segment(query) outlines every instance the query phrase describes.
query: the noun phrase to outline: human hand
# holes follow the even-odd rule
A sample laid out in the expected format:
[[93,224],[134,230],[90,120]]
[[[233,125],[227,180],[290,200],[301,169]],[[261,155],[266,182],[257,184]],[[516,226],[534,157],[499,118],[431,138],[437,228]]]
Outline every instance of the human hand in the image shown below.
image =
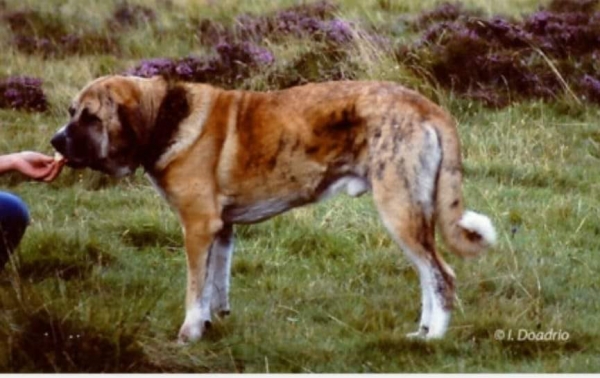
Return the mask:
[[48,182],[52,181],[59,175],[65,162],[64,160],[55,160],[52,156],[48,156],[37,152],[27,151],[12,154],[14,169],[31,178]]

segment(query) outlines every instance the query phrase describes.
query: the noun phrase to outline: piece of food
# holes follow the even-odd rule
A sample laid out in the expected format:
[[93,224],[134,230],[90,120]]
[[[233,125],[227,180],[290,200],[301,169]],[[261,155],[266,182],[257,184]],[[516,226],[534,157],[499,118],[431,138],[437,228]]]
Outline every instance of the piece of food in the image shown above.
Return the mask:
[[55,152],[54,156],[54,160],[57,162],[61,162],[65,160],[65,158],[61,153],[57,152]]

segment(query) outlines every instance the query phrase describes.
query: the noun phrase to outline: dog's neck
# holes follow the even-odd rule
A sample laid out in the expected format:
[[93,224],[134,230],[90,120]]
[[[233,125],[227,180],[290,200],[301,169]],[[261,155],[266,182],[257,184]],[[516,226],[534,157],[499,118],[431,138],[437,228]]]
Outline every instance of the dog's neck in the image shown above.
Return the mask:
[[189,102],[187,89],[181,83],[170,83],[161,78],[156,78],[140,82],[140,88],[142,95],[140,103],[144,110],[142,113],[146,114],[144,122],[145,126],[145,134],[141,146],[140,156],[141,164],[147,172],[156,174],[156,163],[162,154],[166,151],[173,141],[174,137],[179,125],[185,118],[189,116],[191,108]]

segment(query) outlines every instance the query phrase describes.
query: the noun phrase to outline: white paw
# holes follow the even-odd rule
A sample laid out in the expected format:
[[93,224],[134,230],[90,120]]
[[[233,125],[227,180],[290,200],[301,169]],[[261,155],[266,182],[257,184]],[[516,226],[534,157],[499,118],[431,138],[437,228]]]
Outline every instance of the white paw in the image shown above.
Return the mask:
[[441,339],[446,333],[450,318],[450,311],[443,309],[441,305],[439,305],[434,307],[434,311],[432,311],[431,318],[427,332],[426,339]]
[[211,321],[207,320],[197,324],[186,324],[184,323],[180,329],[178,336],[178,344],[182,345],[199,340],[207,329],[211,328]]
[[437,330],[432,330],[427,327],[421,326],[418,331],[406,334],[406,337],[410,339],[427,340],[432,340],[444,338],[443,337],[445,333],[445,328]]
[[195,341],[201,338],[206,329],[210,328],[211,322],[210,313],[207,311],[203,311],[196,307],[187,312],[184,324],[181,326],[178,337],[178,343],[183,344]]
[[201,327],[197,325],[188,325],[184,324],[181,328],[178,335],[178,343],[183,345],[197,340],[202,336],[203,331]]

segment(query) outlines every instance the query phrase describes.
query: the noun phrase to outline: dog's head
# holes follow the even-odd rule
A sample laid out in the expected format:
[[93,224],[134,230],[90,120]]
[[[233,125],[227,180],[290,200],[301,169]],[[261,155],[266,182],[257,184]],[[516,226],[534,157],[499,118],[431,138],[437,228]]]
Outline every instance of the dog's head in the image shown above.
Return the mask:
[[74,98],[69,109],[70,121],[53,136],[50,144],[65,157],[68,165],[73,168],[83,168],[87,167],[118,177],[133,173],[140,164],[140,151],[148,119],[142,97],[142,86],[150,83],[152,79],[117,76],[107,76],[95,80],[89,84]]

